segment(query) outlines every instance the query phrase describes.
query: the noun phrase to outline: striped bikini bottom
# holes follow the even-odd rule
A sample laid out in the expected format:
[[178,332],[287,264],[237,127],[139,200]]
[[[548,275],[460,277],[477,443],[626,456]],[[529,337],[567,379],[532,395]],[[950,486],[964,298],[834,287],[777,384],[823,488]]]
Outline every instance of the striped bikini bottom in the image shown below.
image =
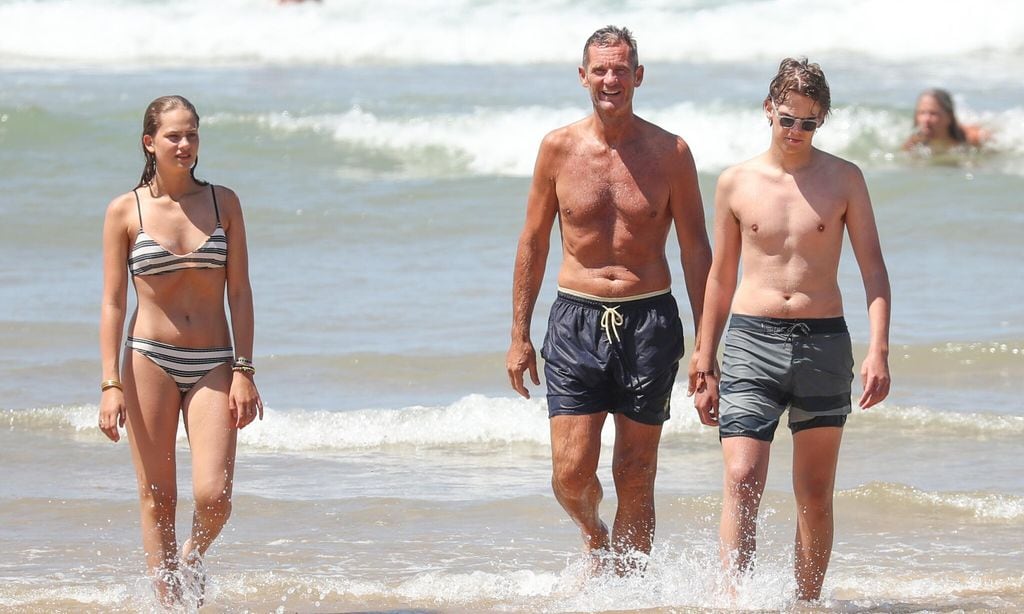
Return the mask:
[[233,360],[234,354],[232,347],[224,347],[197,349],[179,347],[155,341],[129,336],[125,345],[148,358],[167,373],[177,385],[183,395],[188,393],[196,383],[210,371],[220,365]]

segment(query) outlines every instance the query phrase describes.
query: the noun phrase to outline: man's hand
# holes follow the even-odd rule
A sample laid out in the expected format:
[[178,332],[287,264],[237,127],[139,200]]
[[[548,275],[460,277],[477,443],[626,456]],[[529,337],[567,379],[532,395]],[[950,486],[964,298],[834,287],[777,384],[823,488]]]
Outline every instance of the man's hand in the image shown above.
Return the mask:
[[862,366],[861,373],[863,392],[858,405],[863,409],[868,409],[886,398],[890,390],[891,381],[887,358],[881,355],[869,353]]
[[536,353],[531,341],[527,339],[526,341],[514,341],[511,345],[507,355],[506,365],[511,387],[524,398],[530,399],[530,394],[524,383],[524,373],[528,370],[535,386],[540,384],[537,368]]

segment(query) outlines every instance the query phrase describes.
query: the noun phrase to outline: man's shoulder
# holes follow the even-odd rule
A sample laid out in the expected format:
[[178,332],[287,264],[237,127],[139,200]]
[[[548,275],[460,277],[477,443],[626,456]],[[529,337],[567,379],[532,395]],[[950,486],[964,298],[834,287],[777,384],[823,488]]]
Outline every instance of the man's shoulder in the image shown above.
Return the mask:
[[853,162],[827,152],[815,149],[815,152],[817,157],[816,164],[819,170],[824,174],[843,179],[854,179],[862,176],[862,172],[858,165]]
[[553,129],[542,138],[541,147],[546,148],[565,149],[580,141],[584,136],[587,119],[585,118],[563,126]]
[[651,147],[660,147],[668,149],[673,149],[681,153],[689,151],[689,147],[685,140],[680,136],[654,123],[637,116],[635,116],[642,137]]
[[727,185],[740,181],[748,180],[765,177],[770,174],[771,167],[761,155],[747,160],[726,168],[721,173],[719,177],[719,183]]

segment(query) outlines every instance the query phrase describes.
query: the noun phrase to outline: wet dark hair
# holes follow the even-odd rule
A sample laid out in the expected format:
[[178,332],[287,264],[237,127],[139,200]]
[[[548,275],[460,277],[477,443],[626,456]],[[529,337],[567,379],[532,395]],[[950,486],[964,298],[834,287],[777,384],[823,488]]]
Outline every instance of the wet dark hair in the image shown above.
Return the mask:
[[[154,137],[160,125],[160,116],[168,111],[180,108],[188,110],[195,119],[198,128],[199,122],[199,115],[194,105],[181,95],[170,95],[160,97],[152,101],[146,109],[143,120],[143,136],[148,135]],[[139,183],[136,188],[148,186],[156,175],[156,155],[148,151],[140,138],[143,154],[145,158],[145,164]],[[190,170],[191,178],[202,186],[209,183],[195,178],[195,170],[198,164],[198,155]]]
[[634,71],[639,65],[636,41],[628,28],[609,25],[595,31],[586,41],[583,52],[583,62],[582,66],[586,68],[589,61],[589,50],[591,46],[604,47],[614,46],[618,44],[626,44],[629,48],[629,59]]
[[[949,137],[958,143],[963,143],[967,141],[966,133],[960,125],[956,117],[954,103],[952,97],[948,91],[940,88],[932,88],[924,91],[918,96],[918,103],[923,97],[928,96],[934,99],[939,106],[950,116]],[[913,127],[917,129],[916,110],[916,103],[913,121]]]
[[794,92],[806,96],[815,102],[819,107],[822,118],[830,115],[831,105],[830,89],[822,69],[818,64],[809,62],[807,58],[786,58],[780,63],[778,72],[771,82],[769,88],[769,94],[766,100],[779,104],[785,103],[790,93]]

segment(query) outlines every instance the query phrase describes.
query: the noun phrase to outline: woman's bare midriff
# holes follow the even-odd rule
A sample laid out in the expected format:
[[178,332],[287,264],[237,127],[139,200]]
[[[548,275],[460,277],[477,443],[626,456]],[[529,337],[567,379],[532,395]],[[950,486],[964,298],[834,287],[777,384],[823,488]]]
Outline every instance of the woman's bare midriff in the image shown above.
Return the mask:
[[225,277],[224,269],[199,269],[175,272],[166,275],[142,276],[134,278],[138,299],[138,306],[129,328],[129,335],[188,348],[224,347],[231,345],[231,337],[226,314],[224,297]]

